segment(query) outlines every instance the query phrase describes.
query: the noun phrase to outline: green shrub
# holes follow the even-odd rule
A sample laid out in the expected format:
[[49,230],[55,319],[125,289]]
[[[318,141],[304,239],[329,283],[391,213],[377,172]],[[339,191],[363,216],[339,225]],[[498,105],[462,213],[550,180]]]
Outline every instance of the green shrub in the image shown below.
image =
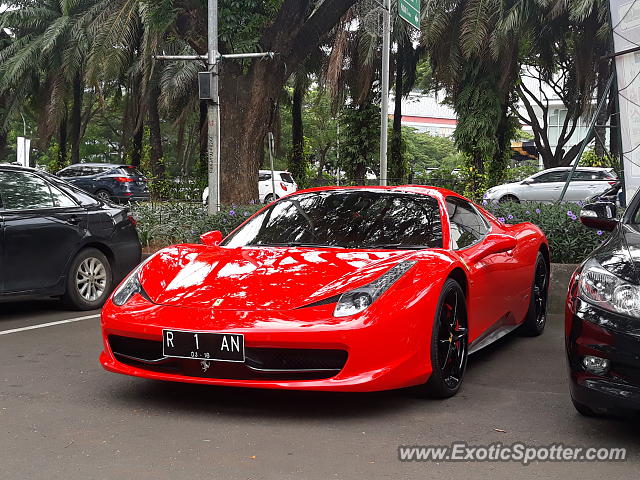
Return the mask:
[[518,203],[486,204],[485,207],[498,218],[508,224],[515,224],[525,222],[530,222],[540,227],[548,238],[552,261],[556,263],[580,263],[606,238],[607,232],[593,230],[582,225],[578,217],[581,208],[580,204],[573,203],[555,204],[544,204],[529,202]]
[[[177,243],[198,243],[200,234],[210,231],[219,230],[226,236],[250,216],[261,208],[260,204],[223,207],[220,213],[214,216],[207,215],[206,208],[200,204],[180,202],[160,202],[156,203],[140,203],[132,206],[132,213],[138,223],[138,231],[144,247],[158,248]],[[484,206],[504,223],[511,224],[530,222],[536,224],[544,231],[548,238],[553,263],[581,263],[606,237],[608,233],[585,228],[578,219],[580,205],[571,203],[563,204],[510,203],[506,204],[489,204]]]
[[197,203],[175,202],[159,202],[155,203],[142,203],[134,204],[131,208],[132,214],[136,220],[139,234],[143,246],[158,248],[177,243],[199,243],[199,236],[209,231],[219,230],[226,236],[250,216],[261,208],[260,204],[241,206],[232,206],[224,207],[217,215],[209,216],[204,206]]

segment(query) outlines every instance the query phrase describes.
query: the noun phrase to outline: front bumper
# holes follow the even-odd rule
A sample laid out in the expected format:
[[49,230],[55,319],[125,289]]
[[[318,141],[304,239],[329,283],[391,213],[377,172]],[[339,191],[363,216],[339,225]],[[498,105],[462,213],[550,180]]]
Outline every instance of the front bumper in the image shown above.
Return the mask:
[[[282,312],[268,311],[222,311],[154,305],[136,295],[124,308],[116,307],[109,301],[102,312],[102,326],[104,350],[100,356],[100,362],[107,371],[151,379],[201,384],[259,388],[363,392],[396,389],[425,383],[432,372],[429,359],[429,335],[417,335],[391,315],[379,322],[367,316],[349,320],[332,318],[333,305]],[[340,369],[327,378],[290,372],[259,372],[254,376],[240,366],[231,366],[226,362],[212,362],[204,371],[199,360],[170,360],[164,369],[156,366],[131,361],[115,353],[109,340],[115,336],[151,341],[151,345],[162,344],[162,329],[174,329],[244,334],[246,350],[307,350],[312,354],[317,351],[346,351],[346,361]],[[430,333],[431,325],[423,325],[426,330]],[[396,328],[390,328],[395,322]]]
[[[640,410],[640,336],[629,332],[615,329],[618,320],[624,324],[630,319],[599,308],[572,296],[570,288],[570,297],[567,303],[565,322],[566,332],[566,347],[570,376],[571,395],[574,400],[595,410]],[[596,375],[585,370],[581,361],[588,355],[608,359],[611,365],[610,369],[606,374]]]

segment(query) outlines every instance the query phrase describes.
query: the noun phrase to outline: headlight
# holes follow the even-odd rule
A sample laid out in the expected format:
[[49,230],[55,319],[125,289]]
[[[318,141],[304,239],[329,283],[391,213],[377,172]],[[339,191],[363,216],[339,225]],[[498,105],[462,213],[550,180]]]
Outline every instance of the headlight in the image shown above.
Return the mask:
[[640,286],[629,283],[614,275],[606,270],[595,259],[590,259],[585,265],[580,276],[580,296],[586,301],[599,307],[616,313],[640,318]]
[[144,263],[137,267],[121,285],[114,291],[112,298],[113,303],[118,306],[121,306],[127,303],[135,294],[139,294],[151,303],[151,301],[149,297],[142,287],[139,277],[139,272],[144,264]]
[[365,310],[403,275],[418,262],[415,261],[405,261],[396,265],[376,280],[364,286],[341,295],[334,310],[334,317],[344,317],[354,315]]

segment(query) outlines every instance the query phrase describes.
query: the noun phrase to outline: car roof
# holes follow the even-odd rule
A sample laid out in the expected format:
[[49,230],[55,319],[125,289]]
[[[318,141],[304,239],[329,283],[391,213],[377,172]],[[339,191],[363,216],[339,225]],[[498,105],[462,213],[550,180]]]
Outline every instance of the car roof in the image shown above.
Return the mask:
[[42,173],[42,170],[39,170],[31,167],[27,167],[20,165],[6,163],[0,163],[0,169],[1,169],[30,172],[38,173]]
[[87,162],[88,163],[83,163],[68,165],[70,166],[65,167],[65,169],[73,167],[82,166],[103,167],[116,168],[131,167],[135,168],[135,167],[131,165],[121,164],[99,163],[95,163]]
[[[608,172],[614,169],[610,168],[600,167],[586,167],[578,166],[575,170],[588,171],[597,172],[606,171]],[[556,167],[540,171],[539,173],[543,173],[557,171],[565,171],[570,170],[574,167],[570,166],[565,167]]]
[[296,195],[302,193],[326,191],[343,191],[347,190],[360,191],[385,191],[393,193],[408,193],[428,195],[441,199],[448,197],[456,197],[471,201],[453,191],[444,188],[420,185],[404,185],[400,186],[339,186],[317,187],[297,191],[290,195]]
[[[262,174],[270,174],[271,172],[271,170],[259,170],[259,173]],[[289,173],[290,175],[290,172],[286,171],[287,170],[283,171],[274,170],[274,173]]]

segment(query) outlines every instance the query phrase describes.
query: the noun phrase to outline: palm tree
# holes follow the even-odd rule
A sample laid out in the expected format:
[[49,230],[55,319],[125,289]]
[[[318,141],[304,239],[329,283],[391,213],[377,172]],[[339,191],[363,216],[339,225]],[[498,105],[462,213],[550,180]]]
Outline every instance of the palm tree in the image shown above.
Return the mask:
[[[85,76],[86,58],[90,48],[90,40],[87,34],[86,25],[82,20],[82,14],[94,4],[96,0],[27,0],[20,3],[20,8],[3,12],[0,17],[0,27],[8,28],[15,36],[15,40],[0,52],[0,93],[28,84],[39,88],[44,102],[40,113],[39,130],[40,142],[45,145],[57,129],[62,163],[66,160],[67,123],[70,119],[71,158],[73,163],[79,162],[82,111],[85,86]],[[71,110],[67,107],[71,97]]]

